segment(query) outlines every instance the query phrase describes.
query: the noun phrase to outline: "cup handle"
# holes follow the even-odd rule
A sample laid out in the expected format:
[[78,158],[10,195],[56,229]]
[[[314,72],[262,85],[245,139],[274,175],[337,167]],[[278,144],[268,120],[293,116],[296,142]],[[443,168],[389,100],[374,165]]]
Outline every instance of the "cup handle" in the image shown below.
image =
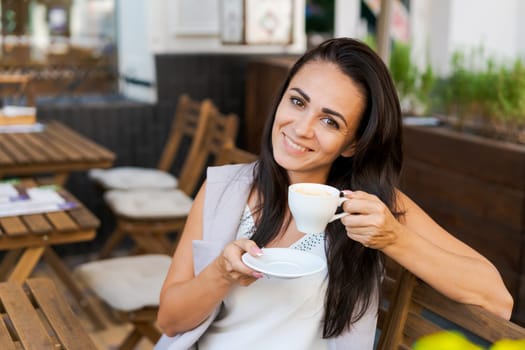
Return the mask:
[[[343,217],[348,215],[348,213],[346,212],[341,212],[343,213],[336,214],[328,221],[331,222],[332,222]],[[350,198],[344,197],[340,197],[339,200],[339,205],[337,206],[341,206],[345,201],[349,199]]]

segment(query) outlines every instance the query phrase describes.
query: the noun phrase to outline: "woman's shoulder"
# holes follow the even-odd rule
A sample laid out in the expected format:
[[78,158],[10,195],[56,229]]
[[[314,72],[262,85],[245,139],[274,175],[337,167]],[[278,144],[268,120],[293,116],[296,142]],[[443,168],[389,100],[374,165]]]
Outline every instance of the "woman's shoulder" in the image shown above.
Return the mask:
[[245,180],[251,182],[253,179],[253,173],[256,162],[251,163],[235,164],[222,165],[220,166],[214,166],[208,167],[207,172],[207,183],[216,182],[220,182],[236,180]]

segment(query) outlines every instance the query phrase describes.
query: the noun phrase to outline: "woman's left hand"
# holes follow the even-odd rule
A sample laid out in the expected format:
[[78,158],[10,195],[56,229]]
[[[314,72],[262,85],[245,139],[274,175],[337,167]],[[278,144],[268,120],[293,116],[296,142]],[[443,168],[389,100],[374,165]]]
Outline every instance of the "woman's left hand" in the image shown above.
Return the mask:
[[366,247],[377,249],[382,249],[396,241],[402,229],[402,225],[393,215],[389,209],[377,196],[361,191],[343,191],[348,200],[343,203],[343,210],[349,214],[341,218],[341,222],[345,226],[348,237],[362,244]]

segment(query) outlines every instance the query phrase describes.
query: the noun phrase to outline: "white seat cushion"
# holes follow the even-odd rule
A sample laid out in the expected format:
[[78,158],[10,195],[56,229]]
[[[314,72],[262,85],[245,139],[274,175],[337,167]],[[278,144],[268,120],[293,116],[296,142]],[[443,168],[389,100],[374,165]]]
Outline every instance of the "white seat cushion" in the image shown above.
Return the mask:
[[119,189],[123,190],[157,188],[177,188],[177,179],[171,174],[167,172],[152,168],[130,167],[115,167],[117,168],[105,169],[91,169],[88,174],[90,179],[98,183],[106,189]]
[[122,311],[130,311],[139,309],[148,306],[158,306],[161,287],[165,278],[171,262],[171,258],[167,255],[151,254],[146,255],[129,256],[96,261],[83,264],[77,267],[74,272],[75,276],[80,279],[102,300],[114,309]]
[[183,217],[188,215],[192,205],[193,199],[180,190],[176,189],[163,190],[155,189],[145,190],[147,189],[140,189],[127,191],[121,190],[112,190],[105,193],[103,197],[115,214],[132,218],[174,218]]

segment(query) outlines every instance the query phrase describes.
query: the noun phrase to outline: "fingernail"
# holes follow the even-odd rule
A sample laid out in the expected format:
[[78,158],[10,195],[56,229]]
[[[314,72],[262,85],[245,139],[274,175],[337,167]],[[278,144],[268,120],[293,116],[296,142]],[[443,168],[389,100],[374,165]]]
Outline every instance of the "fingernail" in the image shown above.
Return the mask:
[[260,248],[256,247],[252,247],[250,250],[251,252],[257,256],[261,256],[263,255],[263,251]]
[[353,191],[349,190],[344,190],[341,192],[345,195],[349,195],[353,194]]
[[263,278],[264,276],[264,274],[263,273],[254,271],[253,273],[252,271],[252,276],[259,279],[259,278]]

